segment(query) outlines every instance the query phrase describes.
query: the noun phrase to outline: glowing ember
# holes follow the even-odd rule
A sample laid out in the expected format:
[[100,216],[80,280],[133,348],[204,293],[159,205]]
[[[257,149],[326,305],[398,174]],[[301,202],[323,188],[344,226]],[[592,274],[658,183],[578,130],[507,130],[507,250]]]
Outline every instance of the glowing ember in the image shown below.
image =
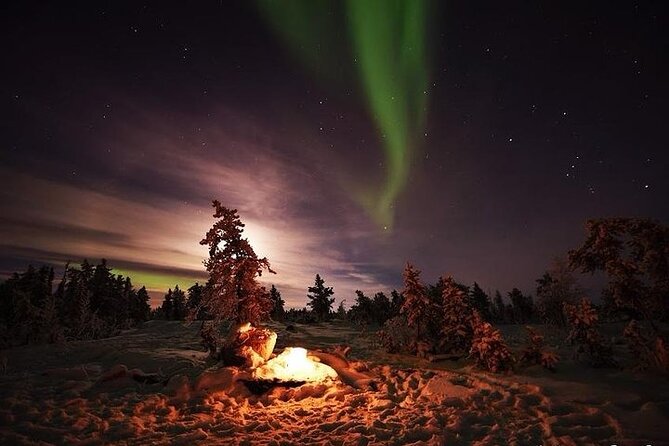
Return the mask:
[[253,377],[257,379],[288,381],[322,382],[336,377],[337,373],[330,367],[307,357],[307,350],[299,347],[286,347],[282,353],[254,370]]

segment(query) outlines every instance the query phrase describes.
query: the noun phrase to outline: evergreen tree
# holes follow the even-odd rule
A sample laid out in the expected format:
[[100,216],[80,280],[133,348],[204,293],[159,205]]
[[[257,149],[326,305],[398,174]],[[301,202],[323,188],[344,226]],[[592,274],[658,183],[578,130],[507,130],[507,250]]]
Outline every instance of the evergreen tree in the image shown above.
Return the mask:
[[102,259],[100,263],[94,267],[93,274],[87,285],[90,292],[90,302],[92,310],[102,319],[108,319],[113,315],[118,307],[116,302],[113,297],[114,290],[113,281],[113,277],[111,273],[111,268],[108,267],[106,259]]
[[65,266],[63,274],[54,294],[54,300],[58,315],[59,320],[63,323],[65,322],[64,314],[65,302],[64,300],[65,296],[65,289],[67,274],[69,267],[69,261]]
[[373,299],[373,316],[377,324],[381,326],[389,319],[392,317],[391,310],[392,312],[392,307],[390,299],[382,292],[377,292]]
[[586,225],[587,237],[582,246],[569,252],[570,266],[584,273],[604,272],[609,281],[603,292],[606,308],[634,319],[643,319],[649,321],[655,332],[659,330],[654,321],[669,318],[669,227],[653,220],[634,218],[610,218],[604,219],[589,220]]
[[502,295],[499,290],[496,290],[495,293],[493,305],[495,316],[495,320],[499,323],[503,323],[508,322],[506,319],[506,307]]
[[172,299],[173,293],[171,287],[165,295],[161,307],[163,316],[166,320],[170,320],[174,319],[173,314],[174,316],[173,297]]
[[66,282],[64,286],[64,297],[63,301],[64,305],[62,312],[65,323],[68,328],[68,337],[79,339],[87,337],[86,332],[87,326],[93,315],[91,309],[89,285],[92,269],[86,260],[81,265],[81,269],[72,268],[65,272]]
[[489,321],[491,320],[490,300],[488,296],[480,287],[475,281],[473,285],[469,291],[469,296],[471,305],[480,315],[484,320]]
[[415,336],[414,343],[417,344],[421,339],[421,329],[426,323],[426,317],[429,311],[430,302],[427,296],[425,288],[420,281],[420,271],[415,268],[409,263],[407,263],[404,272],[404,289],[403,293],[404,301],[401,310],[401,314],[405,315],[408,324],[415,332]]
[[450,277],[443,279],[441,311],[442,315],[441,339],[439,348],[448,351],[456,351],[460,352],[467,351],[470,347],[473,334],[473,310],[471,306],[466,292]]
[[556,260],[551,270],[545,272],[541,278],[536,280],[537,286],[536,290],[538,301],[538,310],[543,321],[548,324],[561,326],[565,326],[567,322],[563,309],[565,303],[575,304],[579,298],[583,296],[584,292],[578,285],[571,271],[566,263],[560,260]]
[[445,285],[443,277],[440,277],[434,285],[428,284],[425,288],[425,293],[429,300],[430,304],[437,306],[439,306],[442,301],[442,296],[443,290]]
[[143,285],[134,295],[132,301],[131,310],[130,314],[132,319],[136,322],[144,322],[148,320],[150,316],[151,309],[150,304],[150,297],[145,287]]
[[268,291],[258,283],[258,279],[264,271],[272,273],[269,262],[266,258],[258,258],[247,239],[242,237],[244,225],[241,221],[236,210],[224,207],[216,200],[212,202],[215,210],[214,216],[217,220],[200,243],[209,247],[209,258],[204,262],[209,275],[209,279],[201,304],[217,322],[229,318],[239,324],[247,322],[256,324],[268,318],[272,305]]
[[182,291],[177,284],[172,292],[172,319],[177,320],[185,320],[187,313],[186,300],[186,296],[183,290]]
[[367,325],[367,324],[371,323],[374,318],[373,301],[360,290],[355,290],[356,296],[355,303],[350,310],[350,317],[353,322],[357,324]]
[[[115,334],[118,328],[128,327],[136,318],[141,304],[129,278],[111,274],[111,270],[104,260],[94,267],[85,259],[78,268],[67,264],[57,288],[53,292],[54,268],[44,266],[39,268],[29,266],[25,273],[17,273],[0,286],[0,336],[12,344],[30,342],[54,342],[64,339],[94,339]],[[147,295],[143,310],[145,320],[148,311]]]
[[534,308],[532,296],[527,295],[526,297],[518,288],[514,288],[507,294],[510,300],[513,308],[513,318],[515,323],[522,324],[529,322],[533,316]]
[[108,320],[115,326],[119,328],[128,328],[130,324],[130,311],[132,304],[132,300],[134,292],[130,278],[118,275],[115,277],[113,291],[111,297],[114,307],[107,316]]
[[565,303],[565,311],[570,329],[567,339],[567,341],[576,346],[575,356],[585,355],[588,356],[593,366],[598,367],[603,367],[616,366],[617,362],[614,358],[611,346],[605,342],[598,329],[598,323],[599,317],[597,311],[587,299],[582,298],[580,303],[576,304]]
[[391,290],[391,318],[399,315],[404,302],[404,296],[396,290]]
[[484,369],[495,373],[511,369],[514,361],[513,355],[504,341],[500,331],[496,329],[490,324],[482,320],[476,311],[472,318],[472,337],[470,351],[470,357],[474,359],[477,366]]
[[188,318],[192,320],[203,320],[208,319],[206,311],[202,306],[202,298],[204,291],[205,287],[199,284],[200,283],[196,283],[190,287],[187,292],[187,308]]
[[54,343],[63,341],[65,339],[62,326],[58,316],[58,311],[56,304],[55,296],[50,295],[39,309],[37,313],[37,318],[35,321],[35,330],[34,337],[35,341],[42,343]]
[[343,299],[339,304],[336,311],[336,318],[340,320],[346,320],[348,315],[345,306],[345,299]]
[[285,318],[284,301],[281,297],[281,294],[273,284],[270,289],[269,296],[272,303],[272,309],[270,313],[270,317],[274,320],[279,321],[283,320]]
[[21,344],[33,342],[42,342],[42,328],[41,321],[45,307],[49,305],[52,297],[51,290],[53,279],[53,270],[48,267],[41,267],[37,269],[30,265],[25,273],[15,273],[3,284],[2,289],[3,312],[0,316],[1,336],[7,340],[0,339],[0,345],[5,343],[9,345],[17,343]]
[[316,274],[314,286],[308,287],[308,292],[307,296],[309,300],[307,304],[316,317],[318,321],[328,320],[330,317],[332,305],[335,299],[330,297],[334,294],[333,287],[324,287],[324,281],[319,274]]

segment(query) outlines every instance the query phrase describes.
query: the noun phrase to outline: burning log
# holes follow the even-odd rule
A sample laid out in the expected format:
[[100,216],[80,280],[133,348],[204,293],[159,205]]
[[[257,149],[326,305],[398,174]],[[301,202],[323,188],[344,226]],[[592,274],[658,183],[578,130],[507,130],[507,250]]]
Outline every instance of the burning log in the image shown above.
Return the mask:
[[262,394],[276,387],[298,387],[304,384],[324,382],[334,379],[337,375],[336,371],[330,367],[308,356],[306,349],[298,347],[286,347],[283,352],[260,366],[254,369],[251,375],[252,379],[242,381],[253,394]]
[[336,348],[331,351],[309,351],[300,347],[286,347],[282,353],[270,359],[277,339],[277,334],[269,329],[254,327],[249,322],[233,328],[222,346],[220,356],[226,365],[247,367],[251,372],[250,379],[242,380],[253,393],[263,393],[276,386],[293,387],[308,383],[324,382],[339,377],[341,381],[357,389],[374,388],[374,382],[372,377],[353,368],[345,357],[351,347]]
[[349,348],[329,352],[319,351],[311,351],[298,347],[287,347],[282,353],[254,370],[251,375],[252,379],[243,381],[249,390],[257,394],[265,393],[275,387],[296,387],[308,383],[326,382],[338,377],[346,384],[358,389],[375,388],[373,377],[367,374],[358,371],[353,368],[345,357]]

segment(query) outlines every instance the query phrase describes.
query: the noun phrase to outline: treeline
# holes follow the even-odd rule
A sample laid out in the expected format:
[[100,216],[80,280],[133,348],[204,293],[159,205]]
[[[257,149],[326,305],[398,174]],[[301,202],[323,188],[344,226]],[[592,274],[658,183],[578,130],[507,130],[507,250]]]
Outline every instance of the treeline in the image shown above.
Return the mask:
[[[276,297],[273,297],[274,307],[272,319],[304,323],[314,323],[333,319],[346,320],[359,325],[376,325],[381,326],[388,320],[398,315],[404,302],[404,294],[393,289],[389,295],[381,291],[376,293],[371,297],[359,290],[355,291],[354,303],[350,308],[346,308],[345,299],[340,301],[339,306],[333,311],[333,288],[324,286],[324,279],[317,273],[314,285],[308,288],[307,303],[304,308],[284,310],[282,300],[278,309]],[[555,279],[548,271],[542,279],[546,284],[538,286],[539,305],[535,305],[534,298],[521,292],[518,288],[514,288],[503,297],[498,290],[492,298],[475,282],[471,287],[451,279],[455,287],[465,295],[469,305],[478,312],[485,321],[501,324],[524,324],[534,321],[548,322],[553,318],[552,307],[556,305],[552,300],[571,301],[573,293],[564,292],[558,297],[550,285],[559,280],[563,290],[569,289],[563,286],[562,279]],[[443,277],[434,284],[425,285],[425,292],[429,302],[436,303],[441,297],[446,283]],[[280,294],[273,285],[271,295],[280,298]],[[557,319],[556,323],[565,322]],[[573,295],[574,299],[579,296]]]
[[[197,282],[185,292],[176,285],[173,289],[169,289],[163,298],[162,305],[152,311],[152,319],[175,320],[185,320],[188,316],[190,312],[199,307],[202,297],[204,287]],[[207,318],[205,312],[201,311],[196,318],[201,319]]]
[[[207,292],[207,286],[196,283],[185,292],[177,285],[166,293],[160,306],[151,311],[151,319],[170,320],[210,320],[213,318],[202,304],[202,299],[205,292]],[[284,302],[280,293],[274,285],[272,285],[269,292],[269,298],[272,304],[272,307],[269,313],[270,318],[274,320],[285,320]]]
[[0,284],[0,344],[5,347],[32,343],[50,343],[68,340],[78,340],[95,339],[110,336],[149,319],[150,315],[149,295],[145,287],[135,290],[129,277],[114,274],[103,258],[96,266],[85,260],[77,267],[66,265],[65,270],[56,287],[53,268],[45,266],[37,268],[30,265],[24,273],[15,273],[8,279]]
[[[493,299],[475,282],[472,286],[468,286],[451,279],[455,288],[463,293],[469,305],[478,311],[484,320],[491,322],[509,324],[524,324],[538,318],[537,310],[532,296],[523,294],[519,289],[513,288],[504,300],[500,291],[496,291]],[[345,318],[357,324],[364,325],[382,325],[388,320],[398,315],[404,302],[404,295],[396,290],[392,290],[389,297],[383,292],[378,292],[372,297],[367,296],[362,291],[357,290],[353,306],[346,312],[341,305],[336,313],[337,317],[345,316]],[[439,301],[446,285],[445,278],[440,278],[437,283],[425,286],[426,299],[433,304]]]

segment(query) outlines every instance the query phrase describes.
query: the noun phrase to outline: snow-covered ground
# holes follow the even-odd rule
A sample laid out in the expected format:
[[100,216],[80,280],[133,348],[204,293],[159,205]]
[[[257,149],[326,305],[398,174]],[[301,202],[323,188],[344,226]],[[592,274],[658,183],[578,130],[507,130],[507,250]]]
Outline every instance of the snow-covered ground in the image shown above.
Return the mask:
[[[373,337],[343,323],[297,326],[297,332],[289,332],[276,325],[279,337],[275,352],[286,346],[322,348],[338,344],[352,345],[353,366],[377,377],[376,390],[356,390],[338,381],[286,389],[281,387],[261,396],[253,396],[239,380],[245,373],[208,362],[198,343],[197,326],[185,327],[177,322],[152,321],[140,328],[110,339],[57,346],[30,346],[2,352],[7,361],[6,371],[0,378],[0,444],[240,444],[257,445],[308,444],[412,444],[568,445],[572,444],[669,445],[669,383],[666,379],[616,370],[594,370],[564,359],[555,374],[533,367],[514,375],[492,375],[473,370],[463,362],[428,363],[412,358],[385,354],[375,348]],[[522,327],[503,328],[513,347],[523,341]],[[556,337],[546,336],[568,360],[569,353]]]

